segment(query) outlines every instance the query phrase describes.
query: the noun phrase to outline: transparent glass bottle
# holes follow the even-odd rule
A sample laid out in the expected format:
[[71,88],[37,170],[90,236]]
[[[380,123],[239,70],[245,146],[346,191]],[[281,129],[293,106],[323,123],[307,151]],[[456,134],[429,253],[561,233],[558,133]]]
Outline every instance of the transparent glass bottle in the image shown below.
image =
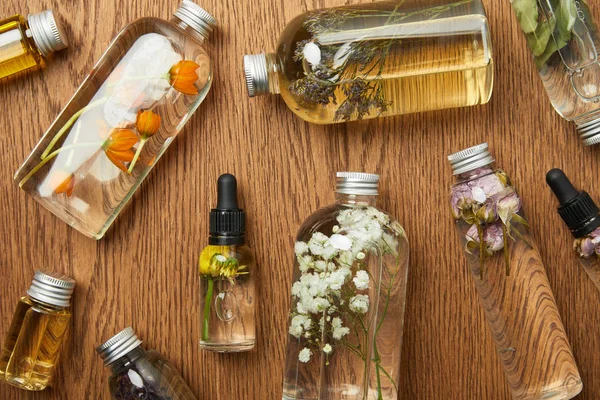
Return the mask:
[[548,172],[546,179],[548,184],[559,201],[558,212],[572,233],[575,238],[573,248],[579,257],[581,264],[597,288],[600,290],[600,210],[596,204],[587,192],[577,190],[561,169],[554,169]]
[[115,38],[90,74],[17,172],[15,178],[21,188],[52,212],[70,225],[89,237],[100,239],[160,157],[206,96],[212,82],[212,64],[203,46],[216,22],[206,11],[190,1],[184,0],[170,21],[154,18],[142,18],[126,26]]
[[482,144],[448,156],[456,179],[451,192],[451,205],[456,227],[464,247],[468,264],[497,349],[513,399],[518,400],[551,399],[558,400],[574,398],[581,390],[583,386],[541,257],[524,215],[521,201],[507,174],[493,166],[494,160],[488,151],[488,144]]
[[584,144],[588,146],[600,143],[600,65],[598,57],[600,46],[600,36],[587,0],[562,0],[558,1],[538,0],[510,0],[519,24],[525,35],[547,93],[554,108],[565,120],[574,122],[577,126]]
[[316,212],[304,222],[297,235],[291,293],[291,309],[282,398],[288,400],[310,399],[331,400],[397,399],[399,379],[409,254],[409,246],[403,227],[387,214],[376,208],[379,175],[343,172],[337,174],[336,203]]
[[19,301],[5,340],[0,358],[0,379],[4,380],[13,386],[32,391],[39,391],[45,389],[51,381],[71,315],[70,307],[70,299],[74,289],[75,283],[71,278],[61,274],[36,271],[33,281],[26,294]]
[[285,28],[274,53],[244,56],[244,63],[249,95],[280,94],[290,109],[307,122],[322,124],[483,104],[489,102],[493,86],[493,69],[492,46],[485,10],[480,0],[464,0],[451,3],[427,0],[414,0],[409,2],[381,2],[341,7],[307,12],[293,19]]
[[112,375],[109,379],[110,394],[114,400],[136,400],[140,399],[153,400],[198,400],[173,364],[154,350],[146,351],[141,345],[142,341],[138,339],[132,328],[128,327],[114,336],[96,349],[106,366],[111,368]]
[[252,250],[246,245],[245,234],[246,214],[239,208],[237,200],[237,180],[231,173],[219,176],[217,207],[211,211],[209,245],[202,250],[199,260],[200,288],[200,310],[201,332],[200,347],[205,350],[221,352],[238,352],[252,350],[255,345],[255,292],[254,273],[255,261]]
[[0,79],[7,77],[22,71],[43,67],[47,59],[53,52],[65,49],[68,45],[60,23],[55,18],[52,10],[47,10],[40,13],[30,15],[26,18],[18,14],[0,21]]

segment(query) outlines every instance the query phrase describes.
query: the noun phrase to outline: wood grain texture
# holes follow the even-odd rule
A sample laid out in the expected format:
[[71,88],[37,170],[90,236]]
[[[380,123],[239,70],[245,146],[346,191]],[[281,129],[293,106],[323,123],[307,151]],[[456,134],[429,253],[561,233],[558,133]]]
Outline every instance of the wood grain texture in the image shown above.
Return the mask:
[[[95,346],[130,323],[149,347],[161,352],[177,366],[200,399],[280,399],[294,236],[302,220],[317,208],[333,202],[333,178],[336,170],[363,170],[382,174],[381,206],[402,221],[412,245],[402,363],[401,398],[413,400],[462,399],[504,400],[511,397],[447,206],[451,175],[445,155],[487,140],[499,164],[516,183],[540,250],[585,385],[580,399],[596,399],[600,389],[600,335],[600,294],[571,252],[571,237],[555,212],[555,203],[543,179],[547,169],[560,167],[599,200],[600,148],[583,148],[574,129],[552,110],[507,0],[486,0],[495,49],[496,86],[491,102],[485,106],[323,127],[301,122],[278,97],[247,99],[241,65],[242,54],[272,50],[285,23],[305,10],[355,3],[359,0],[291,0],[287,1],[207,0],[201,4],[221,23],[209,49],[217,70],[213,90],[102,241],[96,243],[73,230],[19,190],[11,177],[65,104],[119,29],[131,20],[144,16],[170,17],[178,1],[55,0],[1,1],[0,15],[34,12],[50,7],[69,20],[70,49],[57,55],[46,70],[0,84],[0,152],[0,239],[3,243],[0,298],[0,336],[4,338],[18,298],[25,290],[37,267],[67,272],[77,280],[72,322],[53,389],[34,395],[0,384],[1,399],[108,399],[107,371],[93,351]],[[197,257],[208,237],[208,209],[216,203],[215,180],[224,171],[239,176],[242,203],[248,212],[250,245],[256,250],[258,269],[258,344],[255,352],[235,355],[210,354],[199,350]],[[600,6],[592,2],[596,18],[600,18]]]

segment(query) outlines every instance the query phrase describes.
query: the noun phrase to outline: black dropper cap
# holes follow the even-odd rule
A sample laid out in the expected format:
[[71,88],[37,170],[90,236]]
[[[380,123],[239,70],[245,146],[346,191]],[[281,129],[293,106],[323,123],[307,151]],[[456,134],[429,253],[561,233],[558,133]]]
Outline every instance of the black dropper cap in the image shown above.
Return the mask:
[[217,207],[211,210],[210,214],[209,245],[241,245],[245,243],[245,212],[239,208],[237,200],[237,182],[235,177],[230,174],[222,174],[218,180],[218,196]]
[[575,188],[562,170],[558,169],[552,169],[547,173],[546,178],[547,183],[550,187],[559,201],[558,212],[571,231],[574,237],[579,238],[583,237],[590,233],[600,226],[600,210],[586,191],[579,191]]

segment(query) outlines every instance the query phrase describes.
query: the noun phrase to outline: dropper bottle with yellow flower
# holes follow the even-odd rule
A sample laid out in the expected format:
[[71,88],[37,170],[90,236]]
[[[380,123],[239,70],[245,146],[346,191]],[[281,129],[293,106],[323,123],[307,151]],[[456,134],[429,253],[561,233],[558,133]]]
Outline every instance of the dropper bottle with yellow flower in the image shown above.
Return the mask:
[[201,349],[219,352],[239,352],[251,350],[255,344],[255,313],[254,256],[252,250],[246,245],[245,234],[246,214],[239,208],[237,200],[237,180],[232,174],[222,174],[218,180],[218,194],[217,207],[211,210],[210,219],[209,245],[202,250],[199,260],[200,288]]

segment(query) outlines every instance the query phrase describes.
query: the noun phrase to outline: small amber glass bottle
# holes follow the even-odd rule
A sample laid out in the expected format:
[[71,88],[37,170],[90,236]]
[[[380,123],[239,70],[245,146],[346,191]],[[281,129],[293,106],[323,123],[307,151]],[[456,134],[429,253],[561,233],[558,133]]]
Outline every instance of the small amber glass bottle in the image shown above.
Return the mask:
[[67,42],[61,27],[51,10],[47,10],[40,13],[30,15],[26,18],[19,14],[0,21],[0,79],[32,68],[43,67],[48,56],[52,53],[67,48]]
[[47,387],[51,379],[59,354],[61,345],[70,319],[71,313],[69,309],[70,299],[74,289],[75,281],[67,276],[60,274],[37,271],[32,283],[27,292],[19,301],[5,341],[0,358],[0,377],[10,384],[26,390],[39,391]]

